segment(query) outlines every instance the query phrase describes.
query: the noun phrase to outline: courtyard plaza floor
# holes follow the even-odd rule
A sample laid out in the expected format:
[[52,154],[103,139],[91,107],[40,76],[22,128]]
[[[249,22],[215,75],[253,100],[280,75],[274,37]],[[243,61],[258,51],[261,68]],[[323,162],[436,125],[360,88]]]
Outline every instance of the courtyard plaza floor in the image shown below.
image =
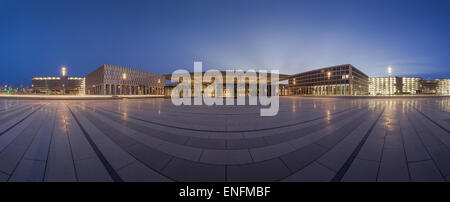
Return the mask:
[[143,99],[93,100],[30,100],[0,99],[0,181],[450,181],[450,98],[337,98],[303,97],[280,97],[280,111],[276,117],[260,117],[260,106],[174,106],[170,99],[159,98]]

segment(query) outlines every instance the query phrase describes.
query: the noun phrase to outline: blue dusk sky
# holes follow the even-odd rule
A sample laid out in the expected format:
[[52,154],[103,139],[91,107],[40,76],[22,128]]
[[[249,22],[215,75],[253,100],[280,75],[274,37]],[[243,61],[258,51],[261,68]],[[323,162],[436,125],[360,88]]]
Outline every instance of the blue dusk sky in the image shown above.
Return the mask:
[[57,76],[61,66],[66,65],[70,76],[84,76],[104,63],[130,67],[167,75],[180,68],[193,70],[193,61],[203,61],[205,69],[279,69],[281,73],[292,74],[327,66],[350,63],[370,76],[386,76],[387,66],[392,66],[396,76],[420,76],[427,79],[450,78],[450,0],[298,0],[292,1],[276,0],[164,0],[158,1],[144,0],[0,0],[0,84],[29,84],[32,76]]

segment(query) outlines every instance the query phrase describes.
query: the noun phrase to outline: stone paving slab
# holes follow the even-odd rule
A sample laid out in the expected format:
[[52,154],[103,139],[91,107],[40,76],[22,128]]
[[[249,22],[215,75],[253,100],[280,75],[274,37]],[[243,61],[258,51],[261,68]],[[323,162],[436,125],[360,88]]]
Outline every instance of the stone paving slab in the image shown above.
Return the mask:
[[441,181],[445,181],[445,180],[432,160],[425,160],[427,161],[413,162],[408,164],[408,165],[410,172],[411,177],[411,181],[418,182],[428,182],[432,181],[434,182]]
[[[450,181],[450,135],[448,131],[450,116],[446,104],[450,98],[407,98],[383,99],[292,97],[280,97],[280,113],[273,117],[259,117],[259,106],[173,106],[168,99],[80,101],[75,102],[50,100],[43,101],[35,100],[0,100],[0,132],[0,181],[295,181],[422,181]],[[31,116],[26,116],[38,108]]]
[[245,165],[227,166],[227,180],[230,181],[274,181],[281,180],[287,176],[292,172],[286,167],[285,163],[278,158],[256,163]]
[[406,157],[403,149],[384,148],[378,175],[378,181],[409,181],[409,174],[408,165],[406,161]]
[[366,182],[373,182],[377,180],[377,175],[379,166],[379,162],[364,160],[359,159],[355,159],[349,169],[344,176],[342,180],[343,181],[352,181],[357,182],[355,181]]
[[173,181],[168,178],[160,174],[140,163],[135,162],[122,168],[118,171],[119,176],[123,176],[123,180],[129,182],[168,182]]
[[[49,154],[47,162],[47,167],[45,177],[45,181],[77,181],[77,177],[71,148],[64,120],[59,117],[56,121],[54,128],[54,133],[50,147]],[[66,113],[59,107],[57,112],[57,116],[62,116]]]
[[253,162],[254,160],[248,150],[214,150],[204,149],[201,155],[200,162],[210,164],[227,165],[244,164],[248,164]]
[[8,180],[9,176],[9,175],[2,173],[0,173],[0,182],[6,182]]
[[96,145],[103,154],[107,160],[115,170],[117,170],[135,161],[136,161],[132,156],[125,151],[119,147],[119,146],[109,139],[80,113],[79,114],[76,110],[72,110],[85,130]]
[[112,181],[111,177],[110,176],[105,168],[99,159],[94,157],[90,157],[92,158],[87,158],[79,160],[77,160],[74,162],[76,170],[77,176],[77,180],[83,182],[108,182]]
[[23,159],[18,165],[14,172],[9,180],[9,181],[14,182],[42,182],[44,177],[45,167],[46,164],[45,161],[40,161],[25,159]]
[[214,165],[195,162],[182,159],[174,157],[167,165],[162,171],[166,176],[170,176],[173,179],[179,181],[225,181],[226,177],[225,175],[226,169],[224,165]]
[[287,178],[281,181],[290,182],[304,182],[302,181],[309,182],[329,182],[335,176],[336,172],[318,163],[314,162],[305,168],[293,174]]

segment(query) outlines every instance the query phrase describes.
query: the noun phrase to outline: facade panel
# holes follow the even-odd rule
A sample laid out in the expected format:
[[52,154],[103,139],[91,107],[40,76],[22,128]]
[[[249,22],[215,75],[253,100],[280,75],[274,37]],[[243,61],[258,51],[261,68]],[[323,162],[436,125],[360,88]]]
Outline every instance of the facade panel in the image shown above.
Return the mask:
[[165,80],[164,76],[130,68],[110,65],[103,65],[86,76],[86,90],[88,94],[103,95],[163,95],[164,93]]
[[369,89],[370,95],[389,95],[406,94],[410,94],[412,95],[420,93],[421,85],[421,78],[417,77],[373,77],[369,79]]
[[289,94],[292,95],[366,95],[369,93],[368,76],[350,64],[340,65],[318,69],[294,75],[289,78]]
[[85,78],[79,77],[72,77],[62,76],[60,77],[32,77],[32,88],[34,93],[43,94],[51,94],[72,95],[85,95]]
[[436,89],[437,90],[437,94],[442,95],[450,95],[450,79],[437,79],[438,81]]

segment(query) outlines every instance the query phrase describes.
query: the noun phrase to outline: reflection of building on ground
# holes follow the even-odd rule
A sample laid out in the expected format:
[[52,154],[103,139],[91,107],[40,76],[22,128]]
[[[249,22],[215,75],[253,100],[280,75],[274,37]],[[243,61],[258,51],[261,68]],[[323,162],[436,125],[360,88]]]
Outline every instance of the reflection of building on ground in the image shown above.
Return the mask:
[[77,77],[59,76],[61,77],[32,77],[32,85],[33,93],[42,94],[50,94],[73,95],[85,95],[85,78]]
[[318,69],[294,75],[289,78],[289,94],[294,95],[368,95],[368,76],[350,64],[340,65],[323,68]]
[[[223,88],[222,97],[251,96],[257,96],[262,93],[258,83],[259,81],[259,73],[256,73],[256,78],[250,78],[245,75],[245,81],[243,86],[240,88],[237,82],[237,78],[235,78],[233,83],[227,84],[226,71],[221,71],[223,83],[222,90]],[[201,84],[202,86],[201,94],[203,95],[206,94],[211,97],[215,97],[216,94],[214,90],[208,90],[207,86],[209,86],[214,82],[207,82],[202,80]],[[167,84],[164,89],[165,93],[164,93],[166,97],[170,97],[174,89],[179,83]],[[267,74],[267,89],[265,89],[264,94],[270,96],[272,95],[271,84],[271,78],[270,74]],[[287,95],[288,93],[287,89],[287,85],[281,84],[280,83],[278,91],[278,95]],[[191,83],[191,95],[194,96],[194,73],[192,72],[190,73]],[[280,81],[288,79],[288,75],[281,75],[280,73],[279,78]],[[166,75],[166,80],[171,80],[172,75]],[[181,98],[183,92],[179,92]],[[206,72],[202,72],[202,78],[205,73]],[[227,87],[229,86],[234,86],[231,88]],[[255,88],[250,87],[254,86]]]
[[104,95],[164,95],[165,78],[163,76],[135,69],[124,67],[109,65],[103,65],[86,76],[86,90],[87,94]]

